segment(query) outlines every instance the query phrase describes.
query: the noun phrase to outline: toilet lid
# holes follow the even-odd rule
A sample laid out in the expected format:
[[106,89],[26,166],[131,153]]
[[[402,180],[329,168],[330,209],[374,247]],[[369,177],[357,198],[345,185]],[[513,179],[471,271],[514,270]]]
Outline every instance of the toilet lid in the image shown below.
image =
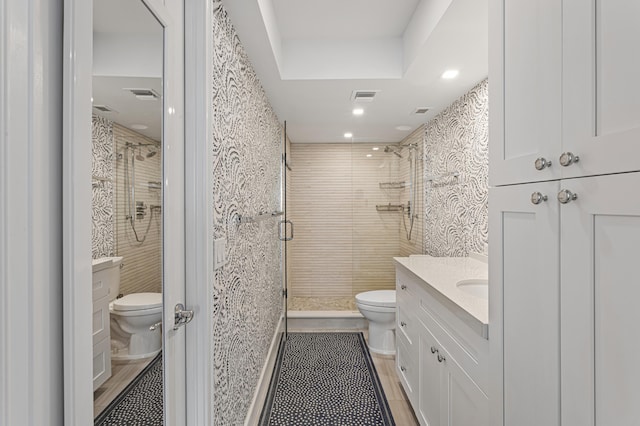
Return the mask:
[[135,293],[133,294],[129,294],[113,301],[113,309],[119,311],[128,311],[150,309],[162,306],[162,293]]
[[378,306],[395,307],[396,301],[396,294],[395,290],[378,290],[376,291],[371,291],[360,293],[356,295],[356,301],[363,304]]

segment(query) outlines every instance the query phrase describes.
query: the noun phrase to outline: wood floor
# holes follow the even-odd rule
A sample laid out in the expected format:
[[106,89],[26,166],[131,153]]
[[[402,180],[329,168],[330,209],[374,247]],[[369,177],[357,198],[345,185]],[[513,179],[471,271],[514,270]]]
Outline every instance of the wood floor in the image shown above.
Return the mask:
[[148,359],[136,361],[132,361],[125,363],[112,363],[112,375],[107,381],[94,392],[94,418],[98,416],[119,394],[155,357],[152,357]]
[[395,357],[387,355],[378,355],[372,353],[372,358],[393,415],[396,425],[407,426],[419,425],[401,384],[395,371]]

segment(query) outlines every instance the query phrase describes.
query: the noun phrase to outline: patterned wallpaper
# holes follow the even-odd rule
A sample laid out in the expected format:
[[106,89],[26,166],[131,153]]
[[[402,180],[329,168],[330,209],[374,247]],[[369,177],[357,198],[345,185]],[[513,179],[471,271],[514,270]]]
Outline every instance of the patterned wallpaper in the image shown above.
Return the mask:
[[93,115],[92,120],[92,236],[92,259],[114,255],[115,249],[113,212],[114,200],[114,145],[113,122],[102,117]]
[[214,374],[213,410],[214,424],[227,425],[243,424],[282,311],[280,264],[281,260],[280,243],[277,237],[277,219],[270,219],[258,223],[237,225],[236,215],[252,216],[262,212],[271,212],[280,209],[280,173],[282,130],[226,12],[221,2],[212,1],[213,10],[211,34],[213,39],[212,66],[213,109],[212,144],[214,163],[213,205],[214,237],[227,239],[227,263],[215,272],[214,289],[213,334],[215,338],[213,352]]
[[424,244],[425,253],[435,256],[468,256],[470,251],[484,253],[484,245],[488,240],[487,232],[488,228],[488,81],[484,80],[442,112],[427,124],[425,131],[425,178],[435,177],[456,171],[460,173],[459,178],[447,177],[425,183],[425,221]]

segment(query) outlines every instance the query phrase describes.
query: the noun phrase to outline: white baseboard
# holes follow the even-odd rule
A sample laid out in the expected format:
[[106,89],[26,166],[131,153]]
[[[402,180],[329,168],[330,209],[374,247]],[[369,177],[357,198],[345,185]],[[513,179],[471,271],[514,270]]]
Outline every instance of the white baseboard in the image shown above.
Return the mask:
[[266,361],[264,365],[254,393],[253,399],[248,411],[244,424],[246,426],[253,426],[257,425],[264,405],[276,360],[281,336],[284,332],[284,318],[281,318],[274,334],[269,350]]

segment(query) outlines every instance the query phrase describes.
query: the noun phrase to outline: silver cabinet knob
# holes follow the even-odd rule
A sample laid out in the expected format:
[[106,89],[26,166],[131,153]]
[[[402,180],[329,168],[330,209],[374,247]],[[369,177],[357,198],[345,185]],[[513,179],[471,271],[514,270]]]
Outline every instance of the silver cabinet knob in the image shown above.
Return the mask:
[[439,351],[433,346],[431,346],[431,353],[433,354]]
[[446,358],[440,354],[438,353],[437,357],[438,361],[438,362],[442,362],[446,360]]
[[400,366],[400,370],[403,372],[407,371],[405,370],[407,369],[403,366]]
[[569,166],[572,164],[579,162],[579,156],[573,154],[573,153],[569,152],[566,152],[562,153],[559,159],[561,165],[565,167]]
[[549,161],[542,157],[536,159],[534,164],[537,171],[538,170],[542,170],[546,168],[551,167],[552,163],[553,162]]
[[570,190],[564,189],[558,193],[557,197],[559,202],[563,204],[566,204],[573,200],[577,200],[577,194],[573,193]]
[[401,321],[400,325],[402,326],[400,327],[405,327],[406,326],[406,322],[402,321]]
[[547,201],[548,197],[539,192],[533,192],[531,195],[531,201],[534,205],[538,205],[545,201]]
[[404,290],[408,289],[407,288],[407,286],[403,284],[402,286],[401,284],[401,289]]

